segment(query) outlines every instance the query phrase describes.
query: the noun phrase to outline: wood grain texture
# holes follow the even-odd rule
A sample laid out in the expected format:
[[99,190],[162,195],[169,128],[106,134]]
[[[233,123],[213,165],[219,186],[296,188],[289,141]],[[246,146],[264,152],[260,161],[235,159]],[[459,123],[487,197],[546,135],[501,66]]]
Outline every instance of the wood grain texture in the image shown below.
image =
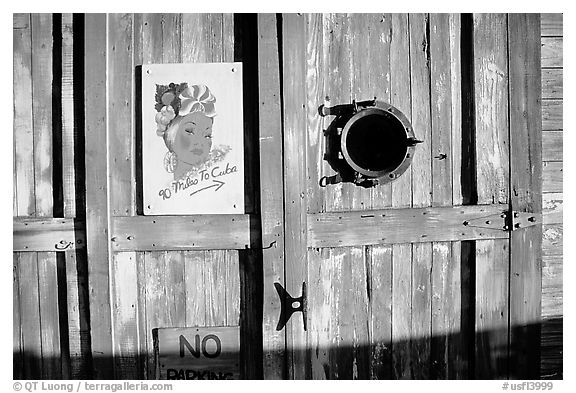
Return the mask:
[[114,337],[114,351],[115,377],[119,379],[138,379],[138,343],[139,337],[137,324],[138,320],[138,314],[137,299],[138,295],[137,264],[135,253],[131,252],[113,253],[111,264],[111,297],[112,318]]
[[563,36],[563,14],[559,13],[541,13],[541,36]]
[[24,216],[34,216],[36,208],[35,203],[34,164],[34,151],[32,103],[32,39],[29,14],[24,14],[28,24],[26,28],[17,29],[13,30],[13,75],[14,129],[14,160],[16,208],[13,215]]
[[66,277],[66,287],[68,322],[68,338],[70,361],[70,379],[87,379],[90,375],[90,350],[89,339],[90,333],[89,322],[88,297],[87,272],[85,252],[65,251]]
[[563,162],[542,162],[542,190],[545,192],[563,192]]
[[563,68],[563,37],[541,37],[541,57],[542,67],[551,68]]
[[[500,215],[505,211],[505,207],[497,204],[491,205],[464,206],[402,209],[373,210],[369,212],[358,211],[352,212],[310,214],[308,220],[308,247],[328,247],[379,244],[389,244],[405,242],[421,243],[435,241],[463,240],[507,238],[508,236],[501,227],[493,228],[486,228],[483,219],[491,221],[490,225],[494,225],[501,221],[504,225],[504,220]],[[438,232],[439,227],[444,229]]]
[[[449,14],[449,20],[450,42],[450,51],[451,103],[452,108],[451,131],[452,173],[452,200],[454,205],[459,205],[463,204],[463,194],[461,181],[462,163],[462,64],[462,58],[461,49],[462,41],[461,37],[462,33],[461,18],[461,14]],[[457,257],[454,253],[452,257]]]
[[563,130],[563,100],[553,99],[555,100],[542,100],[542,127],[543,131],[554,130]]
[[107,37],[108,43],[108,84],[110,93],[108,98],[109,126],[109,163],[112,174],[110,178],[110,209],[113,215],[134,215],[136,208],[136,193],[134,175],[136,162],[135,151],[135,143],[136,139],[134,119],[135,107],[133,94],[134,72],[135,66],[133,45],[134,35],[134,16],[130,14],[108,14],[108,21],[109,28]]
[[113,362],[112,331],[110,307],[108,234],[108,175],[106,153],[107,133],[106,66],[107,62],[106,43],[107,17],[101,14],[92,14],[85,17],[85,64],[86,68],[84,86],[92,93],[85,96],[85,106],[92,109],[85,114],[86,209],[86,225],[89,277],[91,335],[94,379],[111,379],[113,375]]
[[542,161],[563,161],[563,131],[549,131],[542,133]]
[[542,69],[542,99],[563,99],[563,69]]
[[[284,141],[283,149],[284,175],[284,211],[285,233],[284,240],[285,256],[285,289],[295,297],[302,291],[302,284],[306,279],[307,259],[306,210],[306,148],[306,135],[303,131],[306,127],[306,114],[305,109],[306,97],[304,88],[306,73],[305,66],[306,55],[305,48],[305,19],[303,15],[289,14],[283,16],[282,28],[283,40],[283,53]],[[287,379],[305,379],[305,355],[306,335],[303,324],[299,319],[291,318],[286,325],[286,351],[288,367]]]
[[56,255],[55,252],[40,252],[37,254],[38,264],[38,291],[40,315],[40,330],[42,357],[42,373],[41,375],[43,379],[62,379],[62,361],[60,343],[59,309],[58,304],[58,287]]
[[74,26],[72,14],[62,14],[61,27],[62,46],[61,51],[61,112],[60,116],[61,120],[62,144],[61,148],[62,162],[62,180],[63,202],[64,217],[74,217],[76,214],[76,187],[77,177],[83,176],[76,173],[75,156],[78,130],[75,129],[74,74]]
[[370,379],[391,379],[392,375],[392,290],[393,286],[392,275],[392,246],[375,246],[367,249],[367,261],[369,272],[370,281],[368,290],[370,295],[369,311],[370,347],[370,361],[369,365],[370,371]]
[[12,310],[12,332],[13,334],[12,339],[13,357],[12,374],[14,379],[23,379],[24,375],[23,353],[22,342],[22,319],[20,305],[19,263],[19,253],[13,252],[13,286],[12,299],[13,303]]
[[553,256],[563,256],[563,224],[561,223],[559,224],[551,224],[543,225],[543,235],[542,252],[543,258]]
[[256,229],[254,220],[248,215],[194,215],[192,216],[140,216],[112,217],[111,232],[112,246],[114,251],[155,250],[235,249],[244,249],[252,246],[250,236],[251,231]]
[[561,224],[563,221],[563,193],[550,193],[546,192],[542,194],[543,221],[543,224]]
[[276,332],[276,326],[280,300],[273,286],[276,281],[284,285],[284,213],[283,170],[282,161],[277,158],[283,156],[282,123],[280,105],[280,71],[278,45],[279,45],[276,27],[277,22],[275,14],[258,14],[258,58],[260,138],[260,174],[261,190],[260,194],[262,237],[263,244],[273,246],[262,250],[263,264],[263,318],[262,322],[263,362],[263,379],[282,379],[285,360],[285,331]]
[[[476,155],[476,171],[478,203],[498,203],[508,205],[509,198],[508,78],[508,63],[507,24],[506,15],[498,14],[475,14],[473,32],[474,48],[475,113]],[[475,306],[476,314],[475,377],[490,379],[507,377],[508,311],[508,292],[509,244],[508,240],[495,240],[493,241],[476,241],[476,281]]]
[[[411,379],[410,346],[411,304],[411,278],[412,248],[411,244],[392,244],[392,305],[391,326],[392,352],[391,356],[392,378],[397,379]],[[410,75],[410,62],[409,27],[408,14],[392,14],[392,30],[390,48],[390,74],[391,104],[401,110],[408,118],[412,119]],[[398,179],[392,183],[392,207],[410,207],[412,203],[412,166]],[[420,137],[421,133],[419,130],[416,134]]]
[[84,224],[84,220],[45,218],[15,218],[13,222],[13,251],[51,251],[80,249],[85,247],[85,237],[83,232]]
[[22,343],[23,367],[22,374],[24,379],[35,379],[42,378],[42,344],[40,318],[40,306],[38,272],[38,254],[32,252],[28,253],[19,253],[18,266],[20,309],[22,332]]
[[[538,41],[540,37],[540,19],[538,14],[510,14],[508,18],[509,51],[510,123],[511,206],[514,211],[540,213],[542,209],[542,140],[540,104],[541,100],[541,87],[539,46]],[[510,322],[509,377],[521,379],[540,378],[540,366],[541,306],[542,267],[541,254],[542,230],[540,225],[511,232],[510,253]]]
[[36,211],[36,216],[52,217],[53,209],[53,196],[52,173],[53,169],[52,144],[52,64],[53,60],[52,55],[53,44],[52,39],[52,14],[34,14],[31,16],[32,36],[32,107],[34,138],[34,176]]

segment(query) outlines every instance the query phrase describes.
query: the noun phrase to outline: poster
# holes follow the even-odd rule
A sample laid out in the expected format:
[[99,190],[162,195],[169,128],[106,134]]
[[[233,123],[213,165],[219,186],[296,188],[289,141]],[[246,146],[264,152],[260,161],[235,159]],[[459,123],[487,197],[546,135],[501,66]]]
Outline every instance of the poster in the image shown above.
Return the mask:
[[143,209],[145,215],[228,214],[244,214],[244,175],[242,69],[242,63],[195,63],[191,64],[155,64],[142,66],[142,153]]

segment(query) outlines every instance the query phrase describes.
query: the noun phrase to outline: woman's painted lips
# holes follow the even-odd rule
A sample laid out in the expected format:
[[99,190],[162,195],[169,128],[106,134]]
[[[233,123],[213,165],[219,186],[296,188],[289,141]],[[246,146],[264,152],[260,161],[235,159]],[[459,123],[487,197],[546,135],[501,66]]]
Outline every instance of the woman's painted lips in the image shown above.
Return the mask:
[[203,150],[201,149],[192,149],[191,152],[192,153],[195,155],[199,155],[203,154]]

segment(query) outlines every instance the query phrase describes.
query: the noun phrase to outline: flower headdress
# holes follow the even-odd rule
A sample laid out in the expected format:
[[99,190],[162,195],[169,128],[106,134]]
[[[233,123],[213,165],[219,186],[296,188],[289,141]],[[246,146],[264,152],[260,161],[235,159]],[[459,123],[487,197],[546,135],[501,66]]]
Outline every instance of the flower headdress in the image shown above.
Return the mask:
[[156,85],[156,103],[155,108],[157,112],[155,119],[157,126],[157,136],[164,136],[165,131],[176,116],[185,116],[190,113],[201,112],[210,118],[216,115],[214,106],[216,99],[206,85],[194,85],[190,88],[186,82],[178,84],[172,83],[168,85]]

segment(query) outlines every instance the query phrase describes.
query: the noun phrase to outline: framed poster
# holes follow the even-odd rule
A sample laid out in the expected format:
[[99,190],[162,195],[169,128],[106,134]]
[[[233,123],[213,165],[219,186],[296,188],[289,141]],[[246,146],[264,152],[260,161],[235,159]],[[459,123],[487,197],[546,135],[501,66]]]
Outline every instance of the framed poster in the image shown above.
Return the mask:
[[227,214],[244,213],[244,173],[242,63],[195,63],[191,64],[151,64],[142,66],[142,157],[143,209],[145,215]]

